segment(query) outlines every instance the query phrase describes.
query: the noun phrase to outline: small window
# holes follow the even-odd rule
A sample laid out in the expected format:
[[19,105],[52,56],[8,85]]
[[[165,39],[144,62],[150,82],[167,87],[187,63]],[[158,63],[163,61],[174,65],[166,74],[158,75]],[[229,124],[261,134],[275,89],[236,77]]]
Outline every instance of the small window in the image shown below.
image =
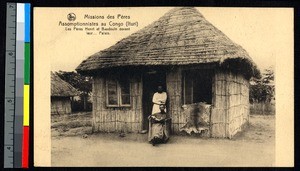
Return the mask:
[[120,79],[119,83],[120,91],[120,102],[121,106],[128,105],[130,105],[130,81],[129,83],[128,79]]
[[205,102],[211,104],[212,102],[212,78],[213,74],[212,70],[206,69],[198,69],[194,70],[188,70],[183,72],[183,103],[185,104],[189,104],[201,102]]
[[107,79],[106,81],[107,99],[107,106],[110,107],[129,107],[130,105],[130,82],[128,79],[122,78],[124,79]]
[[118,85],[116,80],[108,80],[107,83],[107,93],[108,101],[108,105],[118,105],[118,88],[117,84]]

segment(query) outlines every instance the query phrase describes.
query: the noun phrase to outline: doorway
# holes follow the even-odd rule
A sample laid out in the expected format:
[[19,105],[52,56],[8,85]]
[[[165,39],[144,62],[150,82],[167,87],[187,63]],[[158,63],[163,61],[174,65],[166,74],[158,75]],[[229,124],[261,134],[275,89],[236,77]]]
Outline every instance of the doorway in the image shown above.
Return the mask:
[[154,93],[158,91],[157,90],[158,85],[162,85],[163,87],[163,91],[167,92],[166,91],[166,71],[150,70],[143,74],[143,96],[142,100],[143,104],[142,103],[143,111],[143,121],[142,126],[143,124],[143,130],[148,130],[149,125],[148,120],[148,116],[152,113],[152,109],[153,105],[152,100]]

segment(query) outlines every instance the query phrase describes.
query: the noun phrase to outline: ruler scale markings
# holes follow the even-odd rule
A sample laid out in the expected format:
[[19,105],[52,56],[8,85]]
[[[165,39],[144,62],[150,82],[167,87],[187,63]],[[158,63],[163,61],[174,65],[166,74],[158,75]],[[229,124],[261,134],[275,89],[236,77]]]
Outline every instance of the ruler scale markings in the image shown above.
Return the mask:
[[5,113],[4,117],[5,121],[4,126],[4,167],[7,168],[13,168],[14,166],[14,134],[13,136],[14,130],[13,126],[14,124],[14,113],[15,103],[14,98],[15,94],[13,93],[15,88],[14,85],[15,83],[11,80],[15,80],[14,75],[8,75],[7,73],[15,74],[15,70],[12,68],[15,68],[15,40],[14,41],[16,35],[14,34],[16,26],[16,23],[14,22],[16,19],[15,12],[16,14],[16,3],[7,3],[7,8],[6,31],[6,55],[5,78]]

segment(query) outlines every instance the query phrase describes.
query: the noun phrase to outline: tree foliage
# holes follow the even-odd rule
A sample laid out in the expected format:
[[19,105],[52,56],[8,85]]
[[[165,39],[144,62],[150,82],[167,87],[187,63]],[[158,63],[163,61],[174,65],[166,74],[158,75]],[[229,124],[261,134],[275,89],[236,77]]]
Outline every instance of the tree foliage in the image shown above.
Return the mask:
[[83,76],[78,73],[73,71],[71,72],[64,71],[61,71],[57,72],[58,76],[62,79],[70,84],[81,92],[81,94],[89,94],[92,90],[92,78],[90,77]]
[[74,110],[85,111],[90,109],[88,108],[89,104],[87,99],[92,90],[92,77],[87,77],[79,74],[79,73],[72,71],[73,72],[61,71],[57,72],[57,73],[60,78],[67,82],[75,88],[80,91],[80,99],[81,100],[72,102],[77,105],[72,106],[74,107]]
[[249,99],[251,103],[256,102],[269,102],[273,99],[275,99],[275,92],[274,75],[274,71],[272,67],[268,67],[270,68],[266,69],[262,72],[262,76],[260,79],[256,79],[254,78],[251,80],[249,96],[250,99]]

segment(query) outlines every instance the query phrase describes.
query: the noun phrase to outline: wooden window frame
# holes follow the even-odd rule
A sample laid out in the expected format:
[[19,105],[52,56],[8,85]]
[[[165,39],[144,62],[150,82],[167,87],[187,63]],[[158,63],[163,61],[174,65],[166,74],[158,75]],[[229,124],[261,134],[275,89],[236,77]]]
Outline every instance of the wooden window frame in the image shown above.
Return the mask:
[[131,107],[131,84],[129,80],[129,92],[130,104],[122,104],[122,96],[120,83],[118,79],[113,79],[109,81],[115,81],[117,84],[117,104],[115,105],[109,104],[108,96],[109,98],[108,91],[108,80],[110,79],[106,79],[105,82],[106,82],[105,86],[106,90],[106,107],[116,107],[120,108],[125,107]]

